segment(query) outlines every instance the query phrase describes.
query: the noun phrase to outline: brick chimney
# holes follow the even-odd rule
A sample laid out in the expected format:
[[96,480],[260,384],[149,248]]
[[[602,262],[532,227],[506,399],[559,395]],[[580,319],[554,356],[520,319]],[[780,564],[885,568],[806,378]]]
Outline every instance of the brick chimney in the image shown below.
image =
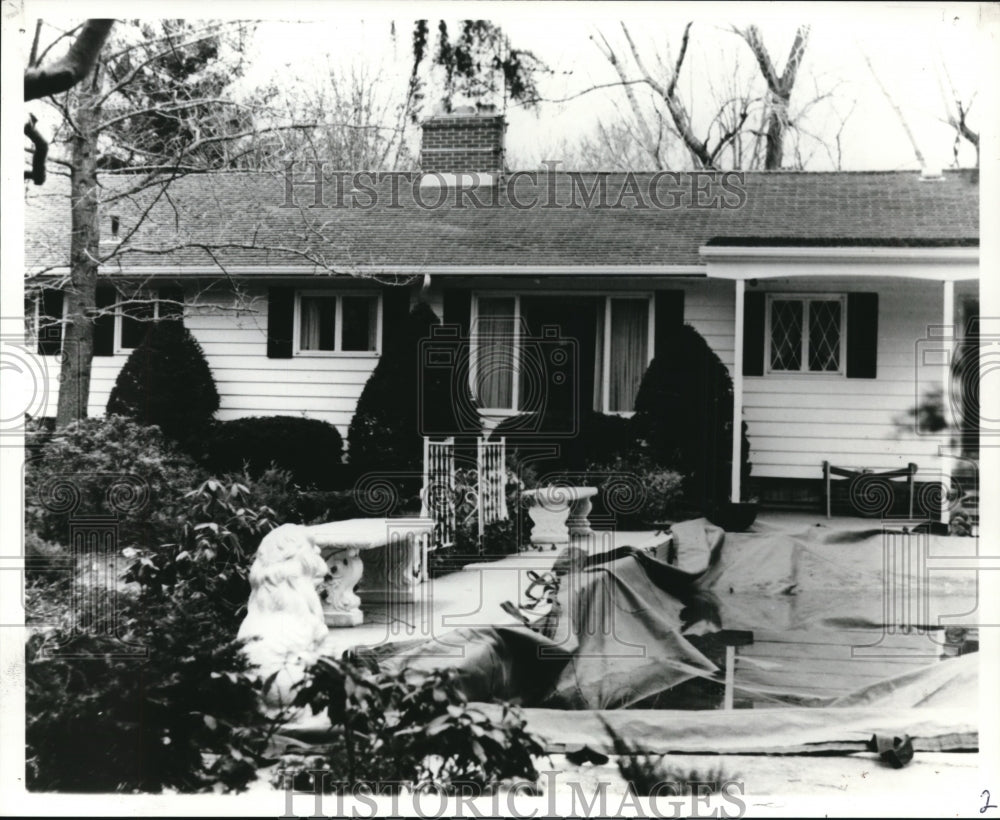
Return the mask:
[[463,173],[502,175],[504,171],[504,141],[506,126],[504,115],[496,112],[495,107],[490,106],[477,110],[470,107],[432,117],[423,123],[420,163],[422,171],[449,175]]

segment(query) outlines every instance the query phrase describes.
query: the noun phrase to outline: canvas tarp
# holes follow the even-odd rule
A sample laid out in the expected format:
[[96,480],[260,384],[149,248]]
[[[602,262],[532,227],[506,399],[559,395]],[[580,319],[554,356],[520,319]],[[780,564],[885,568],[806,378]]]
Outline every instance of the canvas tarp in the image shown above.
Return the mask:
[[[458,629],[428,642],[380,645],[371,649],[387,668],[452,666],[458,670],[471,700],[506,699],[532,707],[570,709],[705,708],[696,695],[722,683],[720,669],[697,648],[699,633],[720,628],[786,632],[791,643],[800,628],[828,630],[834,643],[849,629],[863,644],[875,642],[885,614],[883,591],[887,583],[931,583],[918,591],[931,603],[929,618],[976,608],[975,574],[961,569],[926,574],[917,560],[888,564],[886,550],[921,552],[929,558],[971,548],[971,540],[915,534],[903,539],[878,530],[846,533],[817,527],[796,535],[772,533],[727,534],[723,543],[718,530],[702,520],[677,528],[672,558],[687,555],[685,564],[703,571],[690,573],[666,561],[666,551],[624,548],[594,557],[573,550],[555,563],[559,582],[555,608],[533,628],[479,627]],[[844,679],[841,691],[804,696],[788,674],[786,702],[826,705],[871,681]],[[759,674],[775,702],[782,702],[781,677],[762,662]],[[809,638],[804,638],[801,665],[809,663]],[[748,663],[744,683],[754,684],[754,664]],[[701,562],[699,550],[713,560]]]

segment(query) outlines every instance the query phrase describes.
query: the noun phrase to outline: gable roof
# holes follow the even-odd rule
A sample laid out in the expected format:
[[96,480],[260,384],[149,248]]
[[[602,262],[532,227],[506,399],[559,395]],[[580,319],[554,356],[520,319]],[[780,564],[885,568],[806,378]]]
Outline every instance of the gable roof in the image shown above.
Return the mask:
[[[323,199],[332,207],[312,209],[314,191],[309,170],[294,175],[293,204],[288,201],[288,181],[282,173],[225,172],[180,176],[153,205],[154,188],[134,199],[112,199],[135,178],[104,173],[103,232],[107,234],[110,214],[119,214],[122,236],[128,233],[141,209],[150,207],[150,218],[120,250],[113,266],[173,269],[221,263],[234,266],[316,265],[349,273],[353,266],[440,268],[477,265],[537,266],[704,265],[697,249],[707,244],[970,246],[978,244],[978,173],[973,170],[948,171],[941,180],[923,181],[917,172],[750,172],[725,176],[686,171],[668,175],[608,173],[513,175],[495,187],[474,191],[488,207],[475,207],[467,194],[456,208],[455,191],[419,189],[419,174],[394,174],[361,180],[352,207],[337,207],[337,179],[326,177]],[[29,272],[67,265],[69,250],[69,210],[64,179],[54,178],[44,188],[28,191],[26,221],[26,258]],[[597,194],[587,203],[585,191],[606,189],[605,203],[622,207],[602,207]],[[420,207],[437,201],[443,193],[448,197],[443,207]],[[692,205],[697,186],[707,193],[698,196],[703,208]],[[104,241],[102,255],[115,247]]]

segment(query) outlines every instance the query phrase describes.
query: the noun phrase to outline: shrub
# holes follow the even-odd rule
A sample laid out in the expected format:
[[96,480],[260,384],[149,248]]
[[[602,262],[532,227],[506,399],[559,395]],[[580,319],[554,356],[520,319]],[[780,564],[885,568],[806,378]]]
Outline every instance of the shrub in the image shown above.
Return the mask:
[[[119,640],[94,633],[93,625],[75,624],[29,638],[26,648],[26,779],[29,790],[89,792],[161,791],[167,787],[191,792],[211,789],[240,790],[255,778],[272,726],[263,714],[256,686],[246,674],[246,662],[228,627],[220,623],[208,599],[171,595],[161,599],[127,595],[116,619],[118,634],[134,645],[126,648]],[[137,647],[145,649],[145,657],[127,653]]]
[[522,534],[519,527],[519,522],[513,518],[502,519],[485,525],[480,545],[480,549],[483,556],[489,558],[499,558],[511,554],[516,554],[519,549]]
[[457,670],[445,669],[424,673],[379,671],[354,662],[322,658],[308,672],[305,684],[297,694],[296,705],[310,707],[313,713],[325,712],[334,727],[341,729],[339,742],[327,752],[325,769],[332,773],[326,784],[353,787],[392,783],[450,791],[471,785],[487,789],[508,778],[522,778],[534,783],[539,778],[532,757],[544,751],[526,727],[518,711],[504,704],[499,722],[468,704],[460,686]]
[[55,430],[55,417],[41,417],[33,418],[26,415],[25,422],[25,459],[29,460],[38,456],[51,438]]
[[259,542],[279,522],[273,510],[257,502],[246,485],[210,479],[182,496],[186,507],[179,517],[179,537],[175,542],[160,544],[156,549],[138,551],[125,574],[125,580],[138,583],[149,598],[182,593],[187,597],[207,599],[212,603],[217,621],[235,634],[250,593],[249,570]]
[[64,543],[68,540],[70,516],[117,514],[119,521],[119,543],[123,546],[152,544],[174,537],[176,524],[175,505],[180,494],[197,483],[197,466],[155,427],[145,427],[123,416],[83,419],[55,432],[38,457],[27,462],[25,477],[26,528],[47,540]]
[[293,416],[265,416],[244,418],[216,423],[208,434],[205,448],[207,466],[217,473],[246,470],[250,476],[260,477],[273,467],[289,473],[293,481],[303,487],[316,487],[324,489],[340,489],[344,483],[343,442],[337,427],[325,421]]
[[64,565],[68,563],[69,552],[63,545],[43,539],[35,532],[27,531],[24,540],[24,553],[26,561],[25,576],[25,585],[46,584],[68,585],[72,575],[71,567]]
[[[580,415],[576,435],[568,437],[563,434],[556,438],[545,438],[546,419],[537,420],[526,414],[505,419],[492,431],[491,438],[507,437],[508,452],[517,460],[530,457],[533,469],[541,475],[568,471],[573,472],[583,471],[587,464],[606,462],[631,452],[635,448],[634,435],[629,419],[617,415],[588,411]],[[550,457],[537,458],[538,443],[557,444],[559,448],[558,454]],[[563,420],[557,429],[562,432],[567,428]]]
[[[725,366],[699,333],[688,324],[676,330],[667,347],[672,351],[671,356],[654,359],[643,378],[637,396],[631,425],[636,449],[645,453],[655,465],[682,473],[685,478],[685,494],[691,503],[704,507],[728,498],[731,473],[733,406],[732,380]],[[744,426],[741,467],[744,480],[749,478],[749,447]]]
[[[429,338],[433,327],[440,322],[431,308],[420,302],[409,312],[405,328],[387,337],[387,344],[378,363],[362,391],[348,433],[349,464],[353,476],[359,477],[368,472],[396,472],[413,477],[400,481],[402,495],[410,495],[419,489],[419,477],[423,468],[423,433],[425,429],[456,430],[456,422],[448,418],[453,411],[452,373],[446,368],[424,369],[420,357],[422,340]],[[435,416],[428,419],[423,413]]]
[[157,425],[169,437],[194,444],[218,410],[220,402],[215,382],[201,346],[180,321],[164,320],[150,325],[141,344],[131,354],[120,371],[107,403],[107,413],[126,416],[146,425]]

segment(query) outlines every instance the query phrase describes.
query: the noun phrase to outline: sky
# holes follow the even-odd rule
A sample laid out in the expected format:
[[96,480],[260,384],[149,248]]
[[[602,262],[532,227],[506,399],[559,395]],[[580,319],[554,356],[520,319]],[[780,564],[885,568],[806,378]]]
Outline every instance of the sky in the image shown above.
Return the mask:
[[[745,71],[756,71],[750,51],[729,26],[758,23],[776,66],[782,70],[797,24],[811,23],[811,35],[792,102],[793,109],[816,96],[830,95],[811,109],[809,131],[825,136],[832,153],[817,149],[806,167],[831,171],[837,164],[831,135],[845,116],[839,163],[851,170],[917,168],[916,157],[896,114],[874,80],[865,56],[905,117],[929,166],[954,166],[954,131],[941,120],[946,116],[940,81],[949,79],[971,109],[970,122],[978,126],[987,114],[976,106],[978,87],[987,75],[981,67],[987,50],[997,46],[986,36],[976,4],[796,4],[606,4],[540,3],[475,4],[477,14],[501,25],[516,47],[531,50],[554,70],[541,80],[542,95],[548,100],[533,111],[515,107],[508,110],[508,153],[517,167],[535,167],[545,159],[558,159],[563,143],[594,130],[598,122],[614,123],[626,98],[620,88],[594,91],[567,102],[556,102],[617,78],[591,38],[603,34],[624,49],[619,20],[626,22],[650,64],[655,49],[676,51],[686,22],[693,21],[690,50],[682,74],[681,89],[696,121],[709,113],[704,100],[737,59]],[[375,3],[364,7],[339,3],[323,17],[306,22],[267,21],[259,24],[249,83],[278,75],[284,83],[309,84],[329,66],[335,70],[362,65],[392,88],[402,88],[410,65],[409,38],[414,19],[399,4]],[[975,165],[972,147],[960,145],[959,165]],[[445,20],[455,20],[455,6],[437,8]],[[435,6],[420,5],[420,12],[434,21]],[[388,31],[394,20],[398,41],[394,51]]]
[[[513,167],[538,167],[542,161],[561,159],[566,144],[620,119],[625,99],[621,88],[579,93],[617,78],[591,38],[603,34],[624,50],[619,21],[625,21],[650,65],[657,50],[676,53],[685,24],[693,20],[691,43],[681,78],[682,94],[697,125],[711,114],[710,95],[738,59],[743,71],[757,72],[749,49],[730,26],[758,23],[774,62],[782,70],[797,24],[811,23],[811,35],[792,101],[792,112],[814,97],[823,97],[803,121],[807,130],[823,138],[808,144],[806,168],[864,170],[918,168],[916,156],[903,128],[864,60],[867,54],[880,80],[904,115],[929,166],[944,168],[954,166],[955,131],[942,121],[946,113],[940,85],[946,74],[967,104],[972,101],[970,122],[979,128],[994,112],[984,111],[979,88],[988,76],[983,62],[998,45],[989,38],[983,14],[1000,15],[1000,6],[939,3],[786,4],[522,2],[406,5],[392,2],[284,2],[213,2],[210,15],[260,18],[242,83],[248,88],[274,80],[289,93],[303,92],[333,73],[361,70],[397,99],[410,69],[410,35],[416,10],[432,21],[475,15],[500,24],[516,47],[531,50],[553,70],[539,81],[545,102],[532,111],[516,106],[508,109],[508,158]],[[128,16],[204,16],[205,5],[180,2],[166,4],[137,0],[128,4]],[[26,14],[52,20],[79,11],[80,6],[43,0],[26,5]],[[969,144],[961,143],[958,165],[975,165],[975,152]],[[832,136],[843,121],[839,151]],[[397,33],[395,45],[389,33],[393,22]]]

